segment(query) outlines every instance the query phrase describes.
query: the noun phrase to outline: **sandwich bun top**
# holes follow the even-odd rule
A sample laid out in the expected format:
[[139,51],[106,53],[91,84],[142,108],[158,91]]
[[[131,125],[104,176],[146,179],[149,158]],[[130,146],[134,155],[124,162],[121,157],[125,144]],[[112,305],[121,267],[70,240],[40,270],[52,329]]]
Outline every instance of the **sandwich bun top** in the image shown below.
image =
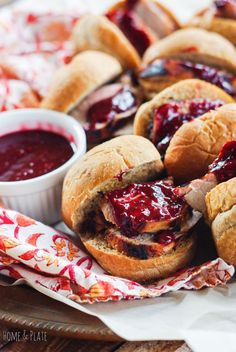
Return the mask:
[[86,51],[75,56],[69,64],[62,67],[57,71],[50,85],[48,93],[41,103],[41,107],[62,112],[68,112],[71,110],[88,95],[97,88],[102,85],[118,76],[122,71],[121,65],[119,63],[116,59],[109,55],[98,51]]
[[[226,182],[221,183],[211,190],[206,196],[206,200],[207,212],[208,220],[211,224],[214,221],[217,215],[226,212],[231,209],[235,204],[236,206],[236,178],[232,178]],[[236,224],[236,217],[235,219],[235,226]]]
[[211,225],[212,233],[215,243],[217,251],[220,257],[230,264],[236,266],[236,177],[218,185],[206,195],[206,200],[207,212],[208,220]]
[[82,225],[89,213],[96,209],[97,204],[104,192],[124,187],[130,183],[135,182],[143,182],[155,179],[163,170],[163,164],[159,153],[151,142],[143,137],[130,135],[115,138],[97,146],[88,152],[70,169],[65,178],[63,187],[62,204],[62,215],[65,222],[70,228],[76,229],[80,229]]
[[72,34],[72,39],[75,44],[77,52],[88,50],[96,50],[104,52],[111,55],[117,59],[121,64],[125,68],[135,68],[139,66],[141,60],[138,53],[134,47],[118,27],[106,18],[105,16],[92,14],[86,14],[80,19],[74,28]]
[[144,55],[143,62],[147,64],[158,58],[166,58],[164,57],[188,60],[214,66],[236,72],[236,50],[232,43],[217,33],[209,32],[203,29],[195,28],[188,28],[179,30],[171,34],[167,37],[159,41],[148,48]]
[[183,183],[201,177],[207,173],[208,167],[218,155],[223,145],[228,141],[236,139],[236,104],[226,104],[218,109],[207,113],[189,123],[183,124],[174,135],[166,152],[164,163],[168,174],[173,176],[176,182]]
[[145,137],[149,137],[148,127],[150,122],[153,118],[153,113],[155,109],[163,105],[171,102],[198,99],[220,100],[226,103],[233,103],[234,99],[222,90],[214,85],[201,80],[195,79],[186,79],[175,84],[165,89],[157,95],[150,101],[141,105],[136,114],[134,122],[134,133]]

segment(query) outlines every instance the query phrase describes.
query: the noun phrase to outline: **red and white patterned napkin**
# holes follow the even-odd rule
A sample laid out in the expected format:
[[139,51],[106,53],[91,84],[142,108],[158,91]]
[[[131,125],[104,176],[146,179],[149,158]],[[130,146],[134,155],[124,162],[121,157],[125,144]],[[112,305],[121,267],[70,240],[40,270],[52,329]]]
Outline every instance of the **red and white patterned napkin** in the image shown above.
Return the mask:
[[30,6],[27,10],[27,2],[21,1],[18,6],[14,5],[1,9],[0,14],[0,111],[4,111],[18,108],[37,107],[41,99],[46,95],[49,84],[56,70],[70,61],[75,52],[73,44],[70,40],[71,32],[81,13],[77,2],[72,2],[73,6],[65,7],[60,10],[53,11],[50,8],[43,11],[39,6],[34,6],[34,11]]
[[118,301],[122,299],[126,300],[160,296],[165,293],[182,289],[199,289],[203,287],[214,287],[221,284],[225,284],[234,275],[234,268],[226,264],[223,260],[219,258],[199,266],[183,270],[171,277],[148,286],[142,285],[132,281],[107,275],[99,265],[89,256],[78,247],[71,237],[52,228],[13,211],[0,208],[0,273],[16,280],[23,279],[37,289],[44,288],[56,293],[70,300],[81,303],[89,303],[105,301]]

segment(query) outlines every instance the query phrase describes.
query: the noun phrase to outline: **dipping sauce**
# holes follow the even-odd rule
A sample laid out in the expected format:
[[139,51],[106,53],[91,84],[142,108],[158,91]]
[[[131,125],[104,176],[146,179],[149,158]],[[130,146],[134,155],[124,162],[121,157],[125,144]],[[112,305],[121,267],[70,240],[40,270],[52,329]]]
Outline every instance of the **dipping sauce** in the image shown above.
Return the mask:
[[143,223],[157,221],[169,220],[174,219],[182,215],[182,214],[185,209],[186,203],[184,199],[176,194],[175,189],[169,182],[168,180],[159,181],[139,184],[131,184],[125,188],[109,192],[106,195],[109,202],[112,208],[117,224],[123,233],[127,236],[137,235],[138,230]]
[[72,157],[74,153],[73,145],[64,137],[58,134],[41,130],[29,130],[27,131],[20,131],[7,134],[0,137],[0,181],[18,181],[30,179],[46,174],[56,169],[62,165]]
[[217,159],[210,165],[208,169],[210,173],[211,172],[214,173],[219,183],[220,182],[224,182],[234,177],[236,177],[236,139],[235,141],[231,141],[226,143],[221,150]]

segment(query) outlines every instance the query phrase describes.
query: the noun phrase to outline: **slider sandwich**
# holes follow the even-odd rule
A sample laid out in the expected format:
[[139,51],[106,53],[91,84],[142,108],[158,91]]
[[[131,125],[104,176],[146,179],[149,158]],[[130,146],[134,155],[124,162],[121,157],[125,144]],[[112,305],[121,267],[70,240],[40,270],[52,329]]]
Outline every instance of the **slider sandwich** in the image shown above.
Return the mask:
[[139,72],[138,78],[144,93],[148,98],[152,97],[157,93],[169,86],[181,80],[193,78],[204,80],[217,86],[233,97],[236,98],[236,48],[227,40],[218,34],[195,28],[178,30],[167,37],[155,43],[147,49],[144,55],[143,64]]
[[143,54],[149,46],[159,39],[168,35],[178,28],[179,26],[176,20],[169,10],[168,10],[156,0],[128,0],[121,1],[107,11],[106,15],[100,15],[88,14],[82,17],[78,22],[73,31],[72,38],[75,44],[76,50],[79,52],[86,50],[96,50],[105,52],[115,57],[122,65],[125,69],[135,68],[139,66]]
[[196,245],[196,236],[194,227],[201,217],[201,213],[192,209],[174,186],[171,178],[161,179],[164,167],[159,153],[152,143],[143,137],[130,135],[115,138],[92,149],[70,170],[65,179],[63,190],[62,209],[63,219],[69,227],[78,233],[83,243],[88,251],[106,271],[114,275],[134,280],[141,281],[165,277],[188,265],[193,256]]
[[133,79],[132,73],[123,73],[121,66],[117,60],[108,54],[96,51],[86,51],[75,56],[71,62],[58,70],[49,88],[48,94],[43,100],[41,104],[42,108],[50,109],[66,113],[72,116],[81,122],[86,132],[89,145],[91,146],[122,132],[122,128],[131,125],[134,116],[142,100],[138,89]]
[[142,105],[138,110],[135,117],[134,126],[134,133],[145,137],[152,141],[162,156],[168,175],[173,176],[176,183],[180,184],[203,176],[207,171],[209,165],[217,156],[223,144],[229,140],[236,138],[236,104],[225,104],[234,102],[232,97],[217,87],[206,82],[194,79],[196,80],[186,80],[177,83],[158,94],[150,101]]

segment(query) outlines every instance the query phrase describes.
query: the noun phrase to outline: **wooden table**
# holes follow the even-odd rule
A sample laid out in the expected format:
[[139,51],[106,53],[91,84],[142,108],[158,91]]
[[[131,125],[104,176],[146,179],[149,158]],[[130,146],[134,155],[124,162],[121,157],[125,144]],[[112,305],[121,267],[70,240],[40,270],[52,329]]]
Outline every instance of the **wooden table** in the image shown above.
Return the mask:
[[[21,331],[23,332],[2,326],[0,329],[0,352],[74,352],[150,352],[191,352],[191,349],[182,341],[171,341],[149,342],[112,342],[90,341],[72,339],[68,339],[50,336],[39,335],[32,336],[32,332],[28,331]],[[42,341],[27,341],[27,339],[39,339],[40,336]]]

